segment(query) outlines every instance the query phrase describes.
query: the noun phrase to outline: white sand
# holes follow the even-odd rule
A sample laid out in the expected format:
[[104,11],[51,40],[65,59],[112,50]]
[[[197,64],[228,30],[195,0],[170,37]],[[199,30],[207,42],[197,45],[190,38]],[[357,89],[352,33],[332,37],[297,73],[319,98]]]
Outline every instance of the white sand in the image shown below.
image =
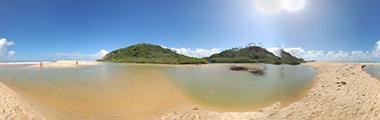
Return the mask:
[[319,73],[311,90],[300,100],[287,106],[283,106],[279,103],[273,105],[255,112],[216,112],[199,109],[193,109],[197,106],[187,106],[173,111],[169,114],[163,116],[159,119],[172,120],[311,120],[309,119],[318,120],[380,120],[380,82],[361,69],[361,64],[349,63],[320,63],[310,63],[306,64],[315,68]]
[[34,67],[41,67],[45,68],[54,67],[52,68],[61,67],[70,67],[85,66],[96,65],[100,64],[100,62],[92,61],[80,61],[64,60],[59,60],[61,61],[51,62],[42,62],[42,64],[36,64],[31,66]]
[[0,120],[42,120],[45,118],[35,111],[24,101],[19,97],[17,93],[16,93],[11,89],[1,83],[0,84]]

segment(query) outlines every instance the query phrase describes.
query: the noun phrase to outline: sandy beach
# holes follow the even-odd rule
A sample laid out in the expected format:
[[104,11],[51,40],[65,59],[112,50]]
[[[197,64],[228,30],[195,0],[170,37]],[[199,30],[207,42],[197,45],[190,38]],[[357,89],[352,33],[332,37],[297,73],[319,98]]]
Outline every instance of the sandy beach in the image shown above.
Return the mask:
[[331,63],[318,62],[314,63],[308,63],[305,65],[309,65],[315,68],[319,73],[312,88],[307,93],[304,97],[298,101],[287,106],[280,105],[282,103],[277,103],[269,107],[253,112],[218,112],[203,110],[196,106],[188,106],[173,111],[169,114],[161,117],[162,120],[179,120],[177,119],[188,120],[190,119],[195,120],[302,120],[306,119],[323,120],[374,120],[380,119],[378,115],[380,112],[380,106],[378,102],[380,101],[380,85],[379,81],[368,74],[361,68],[362,64],[350,63]]
[[[312,86],[302,99],[288,105],[282,105],[281,103],[277,103],[269,107],[264,108],[251,112],[223,112],[211,111],[204,109],[200,106],[195,104],[182,105],[174,108],[167,112],[168,111],[163,112],[157,119],[166,120],[191,120],[189,119],[198,120],[274,120],[301,120],[305,119],[324,120],[374,120],[379,119],[380,107],[380,82],[362,70],[362,64],[356,63],[338,63],[316,62],[305,64],[315,68],[319,73],[316,77]],[[1,97],[0,106],[1,110],[0,119],[8,120],[11,119],[44,119],[38,113],[29,107],[13,90],[2,84],[0,84],[0,99]]]
[[18,94],[11,89],[4,85],[5,84],[0,83],[0,111],[0,120],[43,120],[44,118],[37,112],[21,99]]
[[36,64],[32,65],[32,67],[36,67],[51,68],[55,68],[70,67],[85,66],[96,65],[100,64],[100,62],[92,61],[82,61],[66,60],[59,60],[61,61],[49,62],[41,62],[40,64]]

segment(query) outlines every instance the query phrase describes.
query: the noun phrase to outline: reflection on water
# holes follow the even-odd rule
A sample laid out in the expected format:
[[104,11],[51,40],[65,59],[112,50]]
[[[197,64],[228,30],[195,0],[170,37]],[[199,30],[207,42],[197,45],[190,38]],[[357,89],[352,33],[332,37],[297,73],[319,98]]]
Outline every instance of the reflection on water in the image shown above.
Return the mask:
[[205,65],[205,66],[171,69],[169,73],[175,78],[175,82],[189,94],[191,98],[204,104],[212,107],[225,108],[228,110],[246,108],[256,108],[266,106],[274,103],[275,102],[284,102],[290,100],[303,92],[312,79],[313,79],[316,72],[312,68],[304,66],[274,65],[265,65],[266,70],[264,75],[256,75],[248,72],[234,71],[229,70],[229,65]]
[[0,80],[23,95],[26,99],[31,101],[37,109],[53,119],[149,119],[160,113],[177,106],[190,103],[187,97],[198,104],[210,107],[221,108],[252,108],[259,107],[271,104],[275,102],[288,100],[302,93],[313,78],[315,73],[311,68],[303,66],[280,66],[266,65],[267,70],[265,75],[259,76],[246,72],[230,71],[226,65],[174,66],[144,65],[110,64],[102,64],[97,66],[70,68],[48,68],[42,69],[23,66],[4,66],[0,67]]

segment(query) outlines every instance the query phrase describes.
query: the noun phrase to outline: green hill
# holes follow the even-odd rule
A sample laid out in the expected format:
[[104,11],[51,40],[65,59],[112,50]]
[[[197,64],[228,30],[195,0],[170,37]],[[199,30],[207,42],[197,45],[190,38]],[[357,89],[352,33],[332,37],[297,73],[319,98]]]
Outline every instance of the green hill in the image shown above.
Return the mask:
[[119,49],[111,52],[104,57],[105,58],[98,60],[101,61],[115,62],[130,63],[146,63],[165,64],[204,64],[208,62],[204,59],[195,58],[186,56],[185,55],[181,55],[169,49],[163,48],[161,46],[142,43],[144,44],[138,44],[130,46],[126,48]]
[[249,47],[241,48],[235,48],[223,51],[220,53],[209,56],[211,57],[206,58],[209,62],[214,63],[261,63],[280,64],[300,64],[303,60],[304,59],[299,59],[286,52],[282,50],[281,51],[281,57],[276,56],[272,53],[261,47],[257,46],[247,46]]
[[247,46],[249,47],[241,48],[235,48],[223,51],[220,53],[212,55],[211,56],[207,58],[207,60],[213,63],[280,63],[281,59],[265,49],[261,47],[257,46]]
[[282,63],[285,64],[290,64],[295,65],[306,62],[303,60],[305,59],[298,58],[283,50],[281,50],[280,57],[281,55]]

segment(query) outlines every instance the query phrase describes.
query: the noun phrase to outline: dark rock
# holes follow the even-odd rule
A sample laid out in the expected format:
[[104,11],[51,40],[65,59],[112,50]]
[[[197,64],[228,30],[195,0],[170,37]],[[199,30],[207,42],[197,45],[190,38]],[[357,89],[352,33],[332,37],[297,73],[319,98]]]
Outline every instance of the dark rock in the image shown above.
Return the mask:
[[366,65],[362,65],[361,68],[364,69],[368,66]]
[[240,66],[234,66],[230,67],[230,70],[237,71],[247,71],[248,69],[248,68]]
[[255,67],[249,67],[237,66],[233,66],[229,68],[231,69],[229,70],[238,71],[245,71],[255,74],[259,75],[263,75],[265,70],[265,68]]
[[264,73],[264,71],[262,70],[257,69],[253,69],[248,72],[259,75],[263,75]]

